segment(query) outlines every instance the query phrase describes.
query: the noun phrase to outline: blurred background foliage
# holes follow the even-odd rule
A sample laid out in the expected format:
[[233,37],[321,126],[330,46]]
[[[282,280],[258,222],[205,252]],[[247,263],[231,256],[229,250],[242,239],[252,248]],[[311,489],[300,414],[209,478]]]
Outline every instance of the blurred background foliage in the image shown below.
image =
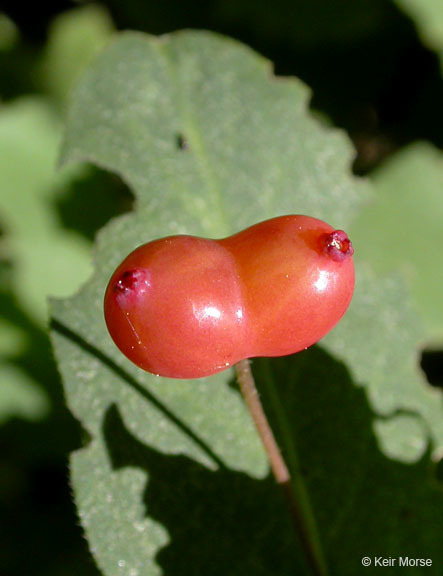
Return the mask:
[[[13,0],[5,2],[0,18],[0,478],[1,536],[0,573],[6,576],[98,574],[81,534],[70,497],[66,465],[67,453],[82,444],[81,430],[64,406],[62,390],[47,338],[47,297],[72,295],[91,271],[90,253],[95,232],[114,216],[132,208],[132,195],[116,177],[89,166],[55,170],[66,105],[73,83],[90,60],[121,28],[160,34],[183,28],[206,28],[241,40],[274,62],[276,74],[298,76],[313,89],[312,108],[324,122],[346,129],[356,147],[355,172],[373,179],[377,199],[354,230],[356,247],[380,270],[402,268],[427,328],[422,364],[432,385],[442,386],[443,303],[440,294],[443,281],[440,250],[442,244],[443,140],[443,7],[440,0],[277,0],[272,4],[250,0],[164,0],[160,2],[145,0],[109,1],[98,4],[64,1],[34,5]],[[382,258],[387,245],[395,248]]]

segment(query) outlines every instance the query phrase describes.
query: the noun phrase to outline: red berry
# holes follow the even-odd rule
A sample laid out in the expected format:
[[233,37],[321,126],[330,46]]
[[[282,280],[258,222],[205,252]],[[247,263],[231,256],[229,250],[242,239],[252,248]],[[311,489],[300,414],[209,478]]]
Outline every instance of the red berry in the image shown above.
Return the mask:
[[329,332],[344,314],[351,300],[354,286],[353,247],[346,234],[319,220],[305,216],[283,216],[260,223],[228,238],[213,240],[189,236],[173,236],[153,241],[134,250],[114,272],[105,294],[105,318],[110,334],[121,351],[138,366],[152,373],[174,378],[195,378],[213,374],[247,357],[262,356],[280,356],[295,353],[313,344]]

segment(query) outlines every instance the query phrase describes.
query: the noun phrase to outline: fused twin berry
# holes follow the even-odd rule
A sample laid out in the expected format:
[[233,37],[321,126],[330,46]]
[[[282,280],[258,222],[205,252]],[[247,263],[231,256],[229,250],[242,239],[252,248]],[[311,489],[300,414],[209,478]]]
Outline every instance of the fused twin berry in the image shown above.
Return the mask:
[[196,378],[211,375],[232,365],[245,358],[261,356],[281,356],[295,353],[312,345],[332,329],[344,314],[351,300],[354,287],[353,247],[345,232],[334,229],[323,221],[302,215],[289,215],[264,221],[227,238],[215,240],[183,235],[167,237],[144,244],[129,254],[113,274],[106,291],[104,308],[107,327],[118,348],[139,367],[158,375],[176,378]]

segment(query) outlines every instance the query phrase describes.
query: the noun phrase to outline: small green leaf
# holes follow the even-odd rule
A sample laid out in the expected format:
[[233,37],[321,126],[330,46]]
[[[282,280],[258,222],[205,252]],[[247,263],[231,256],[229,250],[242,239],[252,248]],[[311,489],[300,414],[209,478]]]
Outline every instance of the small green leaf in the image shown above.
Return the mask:
[[4,152],[0,156],[0,218],[6,235],[2,239],[3,255],[14,261],[15,269],[13,289],[23,307],[31,318],[43,325],[47,319],[47,295],[66,296],[73,293],[89,273],[89,245],[78,235],[63,230],[59,227],[58,218],[52,202],[55,194],[81,173],[78,169],[56,173],[56,161],[60,135],[60,123],[44,100],[28,98],[6,105],[0,111],[0,146]]
[[13,365],[5,363],[0,359],[0,379],[1,383],[0,392],[0,425],[3,425],[10,417],[18,417],[30,420],[40,420],[47,416],[49,412],[50,406],[49,398],[41,387],[21,369]]
[[424,42],[430,47],[443,52],[443,14],[442,5],[440,0],[395,0],[396,4],[408,14],[413,19]]
[[0,13],[0,52],[6,52],[12,48],[16,43],[18,39],[19,35],[17,28],[12,20],[4,13]]
[[426,437],[423,433],[423,424],[414,416],[402,413],[387,419],[379,419],[374,422],[374,428],[381,443],[383,452],[395,459],[401,459],[406,462],[417,462],[422,457],[426,450]]
[[100,5],[89,5],[63,13],[53,20],[50,27],[48,41],[40,71],[44,85],[61,103],[65,102],[76,80],[95,54],[106,45],[113,31],[113,25],[107,12]]

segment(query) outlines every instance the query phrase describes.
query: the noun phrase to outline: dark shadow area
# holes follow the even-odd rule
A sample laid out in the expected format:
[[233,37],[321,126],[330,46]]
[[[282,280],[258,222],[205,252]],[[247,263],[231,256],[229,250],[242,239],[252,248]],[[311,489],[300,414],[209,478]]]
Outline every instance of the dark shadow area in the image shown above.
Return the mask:
[[122,420],[117,406],[112,405],[106,413],[103,430],[113,468],[138,467],[148,472],[150,479],[143,497],[146,514],[166,527],[171,538],[172,543],[158,553],[157,560],[166,576],[181,576],[188,573],[211,575],[239,575],[297,574],[302,566],[300,555],[289,515],[285,509],[284,496],[271,477],[261,481],[253,479],[245,474],[226,469],[210,470],[186,456],[165,455],[141,443],[128,432]]
[[49,22],[58,15],[66,10],[71,9],[78,5],[74,0],[64,0],[48,1],[36,4],[27,2],[23,0],[3,0],[1,10],[9,16],[18,26],[27,39],[35,43],[44,41],[46,37]]
[[[277,409],[270,393],[270,384],[275,383],[280,396],[280,406],[295,429],[294,441],[298,457],[298,470],[303,476],[311,496],[315,515],[327,546],[334,574],[354,573],[359,568],[358,561],[364,556],[388,556],[396,557],[414,554],[434,558],[433,573],[438,574],[441,557],[441,548],[436,533],[443,520],[443,493],[430,457],[431,447],[416,464],[412,465],[389,459],[380,451],[373,430],[374,414],[368,404],[364,389],[354,382],[344,365],[336,361],[317,345],[291,358],[259,359],[253,365],[268,415],[277,437],[283,445],[284,433],[276,417]],[[390,568],[399,574],[404,568]]]
[[35,80],[32,76],[32,72],[35,68],[41,53],[42,47],[39,43],[35,45],[27,43],[18,45],[6,51],[0,51],[0,92],[3,103],[29,93],[35,92],[37,88]]
[[423,350],[421,358],[421,367],[425,374],[429,383],[433,386],[440,388],[443,388],[443,351],[439,350]]
[[[364,391],[353,383],[344,367],[318,347],[288,359],[255,360],[253,367],[268,416],[273,423],[285,456],[289,448],[275,415],[275,406],[269,395],[269,378],[277,384],[282,408],[293,432],[292,437],[298,456],[296,470],[308,491],[332,575],[343,576],[359,573],[362,556],[398,556],[431,557],[434,563],[427,573],[438,574],[441,560],[440,529],[443,518],[443,493],[428,451],[414,466],[391,460],[380,452],[372,428],[373,414],[367,403]],[[282,494],[271,478],[257,480],[239,472],[223,468],[212,471],[183,455],[167,455],[139,441],[125,426],[117,406],[111,405],[104,416],[103,431],[113,468],[137,467],[147,472],[149,479],[142,498],[147,515],[163,525],[170,535],[171,542],[158,552],[157,559],[165,576],[180,576],[188,573],[190,565],[193,573],[214,575],[237,574],[261,575],[304,574],[297,538]],[[401,574],[404,568],[391,567],[392,574]]]
[[6,14],[14,23],[18,29],[19,37],[18,41],[7,50],[0,50],[0,91],[2,102],[28,94],[41,91],[36,72],[40,64],[51,20],[66,10],[78,6],[75,2],[68,0],[60,0],[49,2],[33,3],[22,0],[2,0],[0,12]]
[[90,240],[94,239],[96,232],[101,228],[112,218],[132,210],[134,201],[134,196],[126,185],[118,176],[95,167],[90,166],[84,176],[71,182],[69,186],[64,186],[63,190],[56,196],[55,207],[64,228],[72,229],[80,233]]
[[443,485],[443,458],[441,458],[436,462],[435,467],[435,473],[437,481],[439,482],[442,487]]
[[[359,174],[366,174],[399,148],[417,140],[426,139],[441,148],[443,144],[442,132],[443,120],[442,106],[438,104],[443,100],[443,82],[440,72],[440,65],[436,55],[422,46],[410,22],[405,19],[399,19],[399,29],[383,30],[375,36],[352,45],[352,55],[347,47],[340,47],[334,50],[317,49],[309,53],[309,60],[294,55],[299,67],[294,73],[305,81],[313,90],[312,107],[322,113],[326,113],[335,125],[344,128],[349,134],[357,150],[354,171]],[[392,35],[396,37],[396,43],[392,42]]]

